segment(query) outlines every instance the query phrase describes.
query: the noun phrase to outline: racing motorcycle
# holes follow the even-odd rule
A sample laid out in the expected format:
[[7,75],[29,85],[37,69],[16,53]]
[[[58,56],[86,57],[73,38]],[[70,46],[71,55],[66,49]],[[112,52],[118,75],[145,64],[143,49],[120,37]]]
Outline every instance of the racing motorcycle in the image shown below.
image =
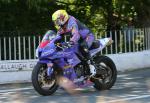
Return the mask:
[[56,92],[56,91],[59,87],[58,81],[58,77],[63,76],[70,80],[71,81],[78,87],[83,88],[89,86],[87,81],[91,82],[93,87],[97,90],[107,90],[111,88],[114,84],[116,80],[117,76],[117,72],[116,67],[114,63],[108,56],[104,56],[100,55],[100,53],[104,47],[105,48],[112,40],[109,38],[105,38],[97,40],[94,41],[90,49],[89,48],[91,56],[90,62],[86,60],[85,59],[79,51],[78,48],[78,44],[74,45],[72,45],[68,42],[58,42],[61,37],[60,35],[55,36],[51,35],[50,37],[49,35],[49,40],[42,41],[38,47],[36,51],[37,57],[38,57],[38,61],[34,68],[33,67],[32,76],[32,83],[35,90],[41,95],[48,96],[46,95],[51,95]]

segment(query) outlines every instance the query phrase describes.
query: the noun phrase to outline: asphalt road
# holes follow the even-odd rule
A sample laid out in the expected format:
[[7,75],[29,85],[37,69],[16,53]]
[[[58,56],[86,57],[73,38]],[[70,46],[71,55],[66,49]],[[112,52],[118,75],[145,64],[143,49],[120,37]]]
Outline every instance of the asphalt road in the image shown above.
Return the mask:
[[150,68],[146,69],[145,69],[127,72],[123,73],[119,73],[118,78],[114,86],[113,86],[111,90],[101,91],[97,91],[93,88],[91,87],[84,89],[77,90],[80,92],[78,95],[71,95],[66,92],[66,91],[59,89],[54,95],[50,96],[42,96],[40,95],[35,91],[30,83],[24,84],[16,84],[0,85],[0,103],[150,103]]

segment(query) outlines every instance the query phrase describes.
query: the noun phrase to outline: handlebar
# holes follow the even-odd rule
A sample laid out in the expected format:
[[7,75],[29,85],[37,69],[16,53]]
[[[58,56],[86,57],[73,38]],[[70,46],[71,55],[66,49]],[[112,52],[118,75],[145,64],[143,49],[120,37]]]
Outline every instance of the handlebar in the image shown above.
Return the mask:
[[59,48],[63,50],[67,48],[69,48],[73,46],[70,42],[64,42],[62,43],[56,43],[55,45]]

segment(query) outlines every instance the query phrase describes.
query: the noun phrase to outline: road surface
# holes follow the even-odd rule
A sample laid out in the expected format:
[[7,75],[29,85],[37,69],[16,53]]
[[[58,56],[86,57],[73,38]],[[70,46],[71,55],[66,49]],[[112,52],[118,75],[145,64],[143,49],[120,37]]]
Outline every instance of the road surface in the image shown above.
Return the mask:
[[35,91],[30,83],[22,84],[14,84],[0,85],[0,103],[150,103],[150,68],[148,68],[146,69],[139,70],[124,72],[126,73],[120,73],[118,74],[118,78],[115,84],[112,88],[111,90],[101,91],[97,91],[93,88],[91,87],[84,89],[80,89],[77,91],[81,92],[77,95],[71,95],[69,94],[65,91],[61,89],[57,90],[57,91],[54,95],[50,96],[42,96],[40,95]]

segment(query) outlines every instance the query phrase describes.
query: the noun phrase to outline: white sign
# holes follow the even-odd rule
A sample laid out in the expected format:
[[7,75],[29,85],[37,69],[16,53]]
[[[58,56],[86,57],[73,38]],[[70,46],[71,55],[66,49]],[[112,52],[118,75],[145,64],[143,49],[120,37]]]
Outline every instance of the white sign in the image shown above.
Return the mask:
[[0,72],[4,72],[17,71],[23,71],[32,70],[37,62],[37,60],[19,60],[21,61],[17,60],[19,61],[13,60],[11,61],[1,61],[0,64]]

